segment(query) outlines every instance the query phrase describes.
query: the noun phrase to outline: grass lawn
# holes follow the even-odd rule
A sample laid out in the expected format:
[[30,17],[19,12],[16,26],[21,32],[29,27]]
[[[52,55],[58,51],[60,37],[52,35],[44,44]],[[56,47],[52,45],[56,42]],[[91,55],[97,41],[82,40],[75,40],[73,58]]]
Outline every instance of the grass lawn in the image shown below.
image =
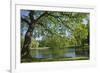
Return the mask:
[[41,59],[33,58],[33,60],[29,62],[44,62],[57,61],[69,61],[82,60],[89,60],[89,57],[66,57],[64,58],[51,58]]

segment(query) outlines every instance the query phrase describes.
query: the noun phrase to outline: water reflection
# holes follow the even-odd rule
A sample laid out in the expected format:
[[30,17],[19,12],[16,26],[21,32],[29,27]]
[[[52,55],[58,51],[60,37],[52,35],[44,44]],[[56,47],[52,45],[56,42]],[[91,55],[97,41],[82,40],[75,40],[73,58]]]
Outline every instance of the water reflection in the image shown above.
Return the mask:
[[[41,59],[42,58],[56,58],[69,57],[75,57],[83,55],[81,54],[77,54],[75,48],[66,48],[68,49],[64,48],[66,49],[32,49],[31,52],[32,57],[35,58]],[[87,53],[87,51],[84,52]]]

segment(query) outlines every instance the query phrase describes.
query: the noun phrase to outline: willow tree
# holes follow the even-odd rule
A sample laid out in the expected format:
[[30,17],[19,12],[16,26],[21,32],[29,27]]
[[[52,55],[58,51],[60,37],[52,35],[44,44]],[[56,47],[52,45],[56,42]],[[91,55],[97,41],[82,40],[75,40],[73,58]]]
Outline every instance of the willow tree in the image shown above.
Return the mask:
[[[77,26],[74,25],[76,25],[83,22],[83,20],[87,15],[87,13],[69,12],[59,12],[45,11],[29,10],[21,10],[21,30],[24,24],[25,26],[26,24],[27,30],[25,34],[24,41],[21,51],[21,56],[22,60],[24,58],[31,58],[30,51],[30,46],[32,38],[33,37],[46,36],[50,36],[50,35],[52,36],[54,34],[60,34],[64,36],[68,35],[66,33],[66,32],[70,32],[74,30],[73,29]],[[26,12],[23,12],[24,11]]]

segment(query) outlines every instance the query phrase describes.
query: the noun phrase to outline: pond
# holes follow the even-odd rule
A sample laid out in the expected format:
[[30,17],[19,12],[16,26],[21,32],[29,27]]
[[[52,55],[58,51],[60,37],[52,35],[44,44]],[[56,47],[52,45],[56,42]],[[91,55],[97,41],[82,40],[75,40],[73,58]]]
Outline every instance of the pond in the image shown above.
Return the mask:
[[[41,59],[48,58],[58,58],[71,57],[75,57],[82,56],[82,54],[78,54],[76,53],[75,48],[67,48],[63,49],[31,49],[31,54],[33,58]],[[88,54],[88,51],[86,49],[85,54]],[[82,49],[81,49],[80,53],[81,53]]]

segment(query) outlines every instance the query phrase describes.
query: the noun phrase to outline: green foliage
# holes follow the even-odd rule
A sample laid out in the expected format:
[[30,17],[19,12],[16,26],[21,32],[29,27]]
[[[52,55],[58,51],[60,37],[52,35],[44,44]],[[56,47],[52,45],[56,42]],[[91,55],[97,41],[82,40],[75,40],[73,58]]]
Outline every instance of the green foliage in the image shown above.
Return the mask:
[[30,46],[31,49],[33,49],[36,48],[34,49],[38,48],[39,44],[34,38],[32,38]]
[[[22,13],[26,15],[21,15],[21,35],[22,33],[21,38],[21,48],[23,47],[24,39],[25,35],[25,32],[30,31],[28,32],[32,33],[29,38],[32,40],[27,39],[30,41],[31,41],[31,45],[30,43],[25,45],[24,46],[31,46],[28,48],[26,47],[25,49],[35,49],[37,48],[38,50],[43,49],[41,50],[49,48],[53,50],[55,52],[54,54],[58,55],[60,58],[62,55],[65,51],[66,50],[60,51],[58,51],[65,48],[68,49],[65,47],[78,46],[84,46],[84,44],[88,45],[89,47],[89,41],[88,43],[84,42],[89,39],[89,13],[75,12],[70,12],[48,11],[28,10],[24,10],[28,14]],[[27,43],[28,43],[28,41],[24,42]],[[40,38],[42,39],[37,39]],[[84,48],[86,48],[85,46]],[[28,38],[25,38],[26,39]]]
[[73,35],[75,38],[78,45],[82,45],[82,43],[86,38],[87,40],[88,32],[89,32],[87,26],[88,25],[80,24],[74,29]]
[[[35,28],[33,32],[35,34],[32,36],[37,37],[38,37],[50,35],[61,33],[67,35],[65,34],[67,30],[68,32],[73,30],[76,26],[78,24],[83,23],[83,19],[89,18],[88,17],[89,14],[87,13],[71,12],[60,12],[46,11],[41,11],[35,10],[37,11],[26,10],[27,13],[32,13],[33,15],[33,17],[35,20],[39,17],[44,13],[47,13],[43,16],[36,22],[35,21],[35,25],[36,23]],[[29,15],[25,16],[22,16],[23,18],[30,22],[30,20]],[[25,25],[28,23],[25,23],[25,21],[20,22],[22,23],[21,26],[22,28],[26,26],[27,27],[29,27]]]
[[[37,41],[34,39],[33,38],[45,37],[45,39],[41,39],[39,46],[48,46],[54,48],[61,48],[71,45],[81,45],[84,40],[88,38],[86,37],[90,34],[88,34],[89,26],[88,27],[89,23],[89,13],[72,12],[61,12],[45,11],[37,11],[39,10],[34,11],[30,10],[26,10],[27,13],[28,14],[23,16],[22,14],[21,18],[24,18],[21,21],[21,29],[24,29],[24,31],[28,29],[25,29],[29,27],[28,26],[27,24],[31,22],[30,15],[30,13],[33,14],[33,19],[36,21],[35,24],[33,32],[33,35],[31,47],[33,48],[37,46]],[[85,24],[84,25],[84,20],[88,22]],[[38,19],[40,16],[41,18],[38,21]],[[21,31],[22,34],[25,32]],[[23,11],[25,11],[24,9]],[[49,37],[50,36],[52,37]],[[65,37],[62,37],[63,36]]]
[[68,39],[66,37],[59,35],[52,35],[54,36],[47,37],[39,44],[42,44],[42,46],[46,46],[52,48],[53,49],[57,49],[61,48],[62,49],[68,46]]

